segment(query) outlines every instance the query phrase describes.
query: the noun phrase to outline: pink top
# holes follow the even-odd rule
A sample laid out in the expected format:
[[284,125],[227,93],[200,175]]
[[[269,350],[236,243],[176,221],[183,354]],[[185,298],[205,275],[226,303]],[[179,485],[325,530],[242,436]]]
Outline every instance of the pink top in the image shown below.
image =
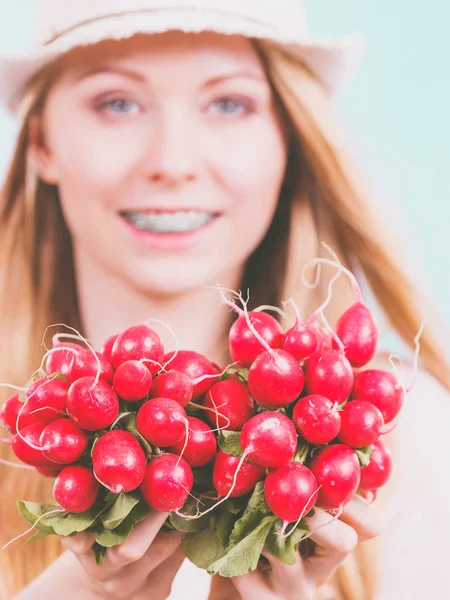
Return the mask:
[[[412,600],[443,600],[450,597],[450,395],[433,377],[422,371],[418,375],[414,388],[408,396],[402,411],[400,423],[395,433],[396,443],[401,451],[396,451],[391,479],[391,494],[385,510],[385,528],[379,539],[379,589],[376,600],[398,600],[403,597]],[[210,587],[210,576],[186,560],[175,578],[169,600],[207,600]],[[410,372],[405,369],[403,378],[404,382],[410,380]]]

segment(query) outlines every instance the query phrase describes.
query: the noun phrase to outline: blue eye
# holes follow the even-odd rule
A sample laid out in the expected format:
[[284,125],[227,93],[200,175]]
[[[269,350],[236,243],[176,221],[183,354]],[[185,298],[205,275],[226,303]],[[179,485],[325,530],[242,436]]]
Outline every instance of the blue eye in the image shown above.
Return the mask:
[[123,99],[115,99],[103,102],[100,108],[106,110],[115,114],[137,114],[140,110],[139,105],[134,101],[127,100]]
[[229,98],[223,98],[216,101],[211,104],[211,108],[212,112],[222,114],[234,116],[244,114],[250,112],[250,108],[247,103],[242,100],[240,100]]

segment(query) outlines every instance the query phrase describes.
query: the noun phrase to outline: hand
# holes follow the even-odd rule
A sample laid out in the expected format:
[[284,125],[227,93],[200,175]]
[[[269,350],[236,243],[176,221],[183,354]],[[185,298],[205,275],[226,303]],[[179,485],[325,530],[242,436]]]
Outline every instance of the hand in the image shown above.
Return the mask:
[[176,531],[169,533],[158,533],[168,515],[167,513],[153,512],[134,528],[127,539],[120,545],[107,550],[101,566],[97,565],[91,548],[95,539],[95,534],[85,533],[62,539],[63,545],[75,555],[87,575],[85,586],[86,591],[95,594],[95,598],[115,598],[139,600],[148,599],[150,589],[152,600],[164,600],[169,596],[173,580],[185,557],[181,544],[184,535]]
[[287,565],[269,554],[263,553],[269,562],[269,569],[265,572],[258,570],[243,576],[233,578],[233,583],[244,600],[281,600],[313,600],[317,589],[328,582],[337,568],[354,549],[358,543],[376,537],[379,533],[379,515],[376,507],[364,504],[360,499],[354,498],[346,506],[340,517],[333,522],[330,514],[317,508],[315,515],[307,521],[311,531],[317,530],[309,537],[315,544],[314,555],[302,559],[299,553],[295,566]]

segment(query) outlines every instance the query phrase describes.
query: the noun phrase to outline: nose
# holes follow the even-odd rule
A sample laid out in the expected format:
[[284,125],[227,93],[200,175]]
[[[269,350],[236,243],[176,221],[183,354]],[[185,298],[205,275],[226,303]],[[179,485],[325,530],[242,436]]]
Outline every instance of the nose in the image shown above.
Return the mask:
[[191,182],[197,180],[199,169],[199,156],[195,141],[195,131],[187,115],[168,111],[160,120],[154,136],[150,143],[151,149],[146,161],[146,171],[147,177],[151,182],[172,187],[187,182]]

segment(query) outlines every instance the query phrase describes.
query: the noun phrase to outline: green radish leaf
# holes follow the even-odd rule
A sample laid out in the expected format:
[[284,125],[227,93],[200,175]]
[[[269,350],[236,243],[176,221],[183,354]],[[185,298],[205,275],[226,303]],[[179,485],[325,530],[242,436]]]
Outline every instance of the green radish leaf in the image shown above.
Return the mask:
[[248,368],[228,368],[221,376],[221,381],[228,380],[231,376],[236,375],[245,383],[247,383],[249,370]]
[[127,538],[134,526],[145,518],[149,513],[149,506],[142,500],[133,506],[131,510],[125,518],[113,529],[106,528],[99,532],[96,538],[96,543],[104,548],[115,546],[120,544]]
[[272,515],[264,518],[255,529],[254,529],[236,545],[227,551],[225,555],[217,560],[209,566],[207,570],[211,575],[218,574],[224,577],[231,577],[244,575],[256,569],[269,532],[276,517]]
[[256,404],[256,413],[259,414],[265,412],[275,412],[280,413],[284,415],[288,415],[287,409],[283,407],[282,408],[274,409],[266,407],[263,406],[257,403]]
[[107,551],[107,547],[103,547],[96,543],[95,542],[92,548],[92,549],[94,553],[96,561],[97,566],[101,566],[102,564],[103,559]]
[[280,534],[283,524],[281,519],[277,519],[274,523],[266,539],[265,548],[268,552],[280,560],[287,564],[292,565],[296,564],[298,544],[301,540],[309,531],[308,526],[303,518],[299,524],[291,534],[290,532],[293,525],[288,526],[287,531],[287,537],[283,538]]
[[129,412],[129,406],[124,408],[129,414],[124,413],[124,417],[120,419],[120,428],[128,431],[134,435],[142,445],[146,453],[147,457],[150,457],[153,453],[152,447],[142,435],[138,432],[136,424],[136,412]]
[[243,451],[240,444],[240,432],[230,431],[226,430],[222,430],[219,434],[218,444],[221,450],[228,454],[238,457],[242,456]]
[[363,467],[367,466],[370,462],[370,458],[372,454],[372,450],[370,446],[367,446],[367,447],[356,449],[355,450],[356,453],[360,462],[361,467]]
[[241,370],[240,368],[237,372],[238,377],[245,383],[249,382],[248,381],[249,368],[243,368]]
[[141,501],[141,497],[136,493],[122,493],[117,496],[115,501],[111,507],[101,515],[100,519],[103,525],[107,529],[115,529],[130,513],[134,507]]
[[246,507],[248,503],[248,496],[242,496],[234,498],[229,498],[222,506],[229,512],[236,515],[242,512]]
[[132,430],[136,430],[136,414],[133,412],[129,412],[129,406],[126,410],[126,416],[122,417],[120,421],[121,425],[121,427],[130,431]]
[[171,512],[170,519],[170,523],[174,529],[181,532],[190,533],[199,532],[209,527],[209,520],[207,515],[201,518],[197,519],[185,519]]
[[300,439],[296,453],[293,459],[294,462],[299,462],[303,464],[306,460],[310,449],[310,445],[305,441]]
[[97,518],[103,509],[94,506],[86,512],[74,514],[65,511],[53,512],[60,508],[59,506],[34,503],[19,500],[17,504],[18,510],[27,520],[30,524],[35,525],[37,529],[52,528],[54,533],[61,536],[67,536],[84,531],[93,526]]
[[[169,517],[170,523],[173,527],[175,529],[181,532],[190,533],[199,532],[210,527],[211,513],[197,519],[187,519],[177,514],[172,512]],[[199,503],[191,497],[184,505],[182,509],[184,514],[188,516],[196,515],[199,510],[202,512],[214,504],[214,501],[203,501],[203,505]]]
[[136,419],[136,414],[130,411],[128,406],[125,408],[120,410],[118,416],[110,427],[110,430],[116,428],[118,425],[120,430],[125,428],[128,430],[135,429]]
[[233,529],[236,518],[236,515],[230,512],[225,509],[223,509],[218,516],[216,522],[216,532],[219,539],[224,548],[228,547],[230,535]]
[[212,474],[213,470],[213,463],[210,463],[202,467],[193,470],[194,478],[194,482],[198,485],[205,487],[208,490],[213,490]]
[[54,372],[48,376],[51,379],[57,379],[62,380],[67,382],[69,380],[64,375],[58,372]]
[[[19,512],[30,524],[35,526],[37,532],[29,541],[33,539],[40,531],[45,532],[45,536],[55,534],[53,527],[47,522],[54,515],[60,516],[68,513],[64,513],[58,505],[46,504],[41,504],[19,500],[17,502],[17,507]],[[47,518],[42,516],[53,512]],[[55,510],[61,510],[59,513],[54,513]]]
[[160,531],[162,533],[169,533],[175,530],[175,528],[171,525],[170,520],[170,516],[165,522],[161,528]]
[[207,529],[203,531],[195,533],[190,533],[184,538],[183,543],[184,550],[188,559],[197,566],[203,569],[206,569],[226,553],[220,541],[216,531]]
[[52,527],[48,527],[42,526],[35,534],[26,541],[26,544],[32,544],[45,538],[49,535],[54,535],[55,533]]
[[147,458],[150,458],[154,452],[153,451],[152,447],[142,435],[136,430],[129,430],[137,439],[140,442],[144,449],[146,453]]
[[229,543],[227,547],[227,552],[229,551],[254,530],[262,521],[268,515],[273,516],[265,501],[264,494],[264,486],[263,482],[258,482],[248,502],[248,504],[243,514],[235,523],[229,539]]

